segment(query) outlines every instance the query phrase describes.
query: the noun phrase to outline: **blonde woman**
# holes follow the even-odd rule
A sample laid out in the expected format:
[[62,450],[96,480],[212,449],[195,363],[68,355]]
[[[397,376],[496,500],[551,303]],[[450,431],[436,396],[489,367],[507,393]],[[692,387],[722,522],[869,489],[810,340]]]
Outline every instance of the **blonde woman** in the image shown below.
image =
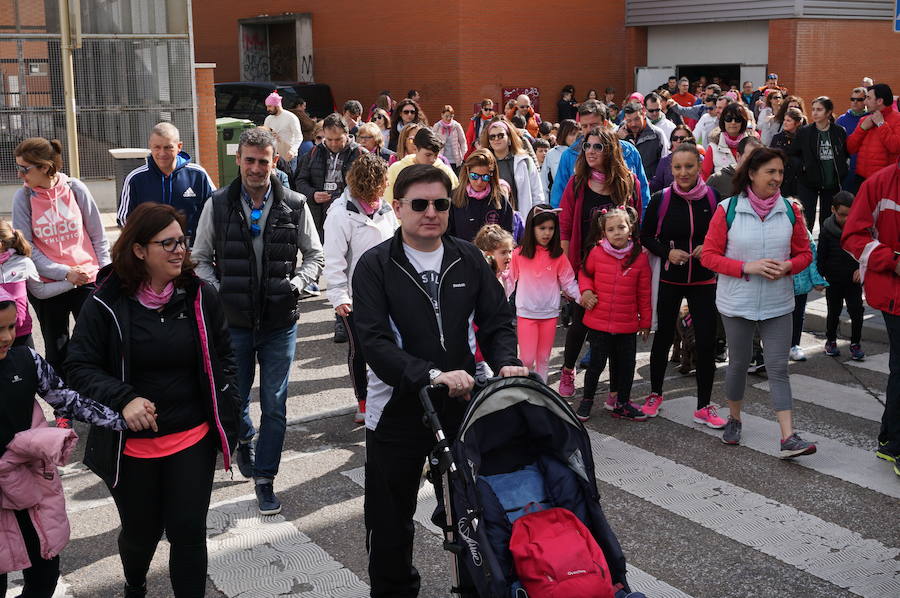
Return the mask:
[[384,147],[384,138],[383,133],[373,121],[359,126],[356,136],[356,142],[370,153],[377,155],[387,162],[396,154]]
[[491,151],[482,148],[471,153],[461,167],[459,184],[453,192],[452,205],[449,216],[448,233],[471,242],[483,226],[489,224],[496,224],[513,234],[514,229],[514,210],[509,200],[508,184],[498,177],[498,165]]
[[408,155],[416,153],[417,149],[414,143],[415,134],[424,126],[418,123],[410,123],[403,128],[399,135],[396,148],[397,147],[395,155],[390,158],[389,165],[404,158]]
[[444,143],[444,147],[441,154],[447,161],[455,173],[459,168],[465,155],[466,145],[466,136],[460,123],[454,119],[455,113],[452,105],[445,105],[441,111],[442,118],[432,127],[433,131],[439,135]]
[[518,131],[504,117],[497,117],[482,129],[480,140],[481,147],[489,150],[497,160],[499,178],[507,182],[510,188],[511,203],[524,221],[533,205],[545,202],[537,167],[525,149]]

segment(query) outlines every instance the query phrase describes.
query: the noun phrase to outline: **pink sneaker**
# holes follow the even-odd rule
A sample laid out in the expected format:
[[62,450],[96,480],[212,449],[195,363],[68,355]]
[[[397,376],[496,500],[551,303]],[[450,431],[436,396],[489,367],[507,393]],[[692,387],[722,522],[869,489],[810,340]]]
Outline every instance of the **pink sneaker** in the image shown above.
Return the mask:
[[563,397],[573,397],[575,394],[575,368],[569,369],[563,367],[561,370],[561,376],[559,386],[559,394]]
[[646,399],[640,410],[648,417],[656,417],[663,401],[663,396],[652,392]]
[[604,404],[604,409],[609,411],[613,411],[616,407],[618,402],[617,397],[617,393],[609,393],[607,398]]
[[715,403],[695,411],[693,417],[693,422],[704,424],[711,428],[720,429],[726,426],[726,420],[720,417],[717,411],[718,407]]

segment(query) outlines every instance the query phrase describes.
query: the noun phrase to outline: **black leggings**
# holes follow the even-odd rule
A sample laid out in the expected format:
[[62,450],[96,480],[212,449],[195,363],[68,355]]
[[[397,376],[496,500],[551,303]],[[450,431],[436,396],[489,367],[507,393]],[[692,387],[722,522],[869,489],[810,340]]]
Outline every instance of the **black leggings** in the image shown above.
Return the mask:
[[812,231],[814,225],[816,221],[816,210],[819,209],[818,218],[818,222],[821,229],[825,219],[831,214],[831,209],[833,196],[838,192],[838,189],[821,190],[813,189],[799,183],[798,186],[798,195],[804,209],[805,217],[808,230]]
[[683,298],[687,300],[695,332],[696,354],[697,410],[709,405],[715,373],[715,348],[717,332],[717,311],[715,306],[716,284],[700,285],[676,285],[660,282],[657,303],[657,329],[652,344],[650,362],[651,389],[653,393],[662,394],[669,353],[674,340],[676,323]]
[[862,285],[857,283],[831,282],[829,287],[825,289],[827,306],[826,329],[826,340],[831,341],[836,341],[840,317],[845,302],[851,320],[851,344],[860,344],[863,324],[864,307],[862,297]]
[[[59,575],[59,556],[46,560],[40,557],[40,543],[27,511],[16,511],[15,516],[22,534],[31,566],[23,571],[24,583],[24,589],[19,598],[51,598],[54,593]],[[7,574],[0,574],[0,596],[5,596],[7,589]]]
[[362,352],[358,335],[354,323],[352,311],[348,316],[340,316],[347,332],[349,341],[348,346],[348,366],[351,382],[353,386],[354,393],[358,402],[365,401],[367,396],[367,378],[366,363]]
[[94,284],[88,284],[47,299],[39,299],[29,294],[29,300],[39,321],[44,342],[46,360],[54,369],[60,377],[64,379],[64,363],[70,338],[70,315],[76,320],[84,302],[95,288]]
[[164,530],[170,545],[169,572],[174,594],[177,598],[204,598],[207,574],[206,520],[210,500],[216,456],[215,443],[212,432],[197,444],[167,457],[145,459],[122,456],[119,484],[110,490],[116,504],[121,521],[118,545],[126,582],[131,586],[143,587],[153,554]]
[[[583,319],[585,312],[584,308],[576,302],[572,302],[571,323],[567,330],[564,348],[563,367],[567,369],[573,369],[587,337],[589,329],[583,323]],[[618,360],[614,354],[609,356],[609,367],[610,371],[609,392],[614,393],[618,392],[617,379],[617,372]]]
[[630,399],[630,394],[633,383],[636,358],[636,333],[615,334],[588,329],[588,338],[590,342],[591,353],[589,365],[585,375],[584,392],[584,400],[591,400],[595,397],[600,375],[605,367],[608,357],[611,363],[615,359],[618,368],[615,372],[610,367],[610,390],[614,385],[618,394],[617,398],[618,404],[627,403]]

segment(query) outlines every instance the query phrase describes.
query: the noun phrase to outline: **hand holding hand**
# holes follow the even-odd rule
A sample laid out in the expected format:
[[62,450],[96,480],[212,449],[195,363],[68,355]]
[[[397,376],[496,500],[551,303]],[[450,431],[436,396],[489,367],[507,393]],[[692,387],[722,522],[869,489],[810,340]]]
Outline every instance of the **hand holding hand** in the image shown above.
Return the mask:
[[438,377],[434,379],[433,384],[445,384],[448,388],[448,393],[450,397],[463,397],[469,401],[471,391],[474,387],[474,378],[463,370],[454,370],[447,372],[442,372]]
[[142,397],[137,397],[128,403],[122,411],[122,415],[131,431],[137,432],[151,428],[154,432],[158,431],[156,420],[157,417],[155,405],[147,399]]
[[[856,270],[855,270],[852,276],[852,281],[855,283],[860,283],[861,281],[861,275],[859,269],[858,269]],[[898,273],[899,275],[900,273],[900,261],[898,261],[898,264],[894,271]]]
[[586,290],[582,292],[580,300],[580,304],[587,310],[593,309],[596,305],[598,301],[597,297],[591,290]]

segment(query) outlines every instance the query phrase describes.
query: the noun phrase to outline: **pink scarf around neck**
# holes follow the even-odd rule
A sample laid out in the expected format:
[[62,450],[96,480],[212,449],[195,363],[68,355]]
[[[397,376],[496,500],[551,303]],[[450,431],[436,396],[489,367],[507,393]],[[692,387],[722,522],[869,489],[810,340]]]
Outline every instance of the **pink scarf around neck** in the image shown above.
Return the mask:
[[737,151],[738,145],[741,140],[746,135],[740,135],[737,137],[732,137],[723,131],[722,136],[726,144],[733,152]]
[[764,220],[768,215],[777,202],[782,196],[777,190],[775,194],[768,198],[760,198],[753,192],[752,188],[748,186],[746,189],[746,193],[751,206],[761,219]]
[[613,247],[609,241],[605,238],[600,241],[599,245],[606,253],[618,259],[624,259],[631,253],[633,246],[633,241],[629,240],[625,247],[621,248],[621,249]]
[[142,283],[136,294],[136,298],[142,305],[148,309],[155,310],[159,309],[167,304],[171,298],[174,292],[174,284],[170,281],[159,294],[146,282]]
[[14,249],[10,248],[10,249],[0,252],[0,265],[1,265],[10,259],[16,252]]
[[671,186],[671,192],[676,194],[688,200],[693,201],[706,196],[708,192],[708,187],[702,177],[698,177],[696,184],[692,189],[686,192],[678,187],[677,182],[673,182]]
[[381,203],[381,199],[379,198],[374,202],[370,203],[360,199],[357,199],[357,202],[367,216],[372,216],[379,207]]
[[443,135],[449,135],[452,131],[453,127],[453,123],[452,119],[449,124],[442,119],[439,122]]
[[475,199],[481,200],[486,198],[491,192],[491,185],[489,184],[481,191],[475,191],[469,183],[466,187],[466,192],[469,197]]
[[592,180],[600,184],[604,184],[606,182],[607,178],[606,174],[602,172],[591,169],[591,180]]

